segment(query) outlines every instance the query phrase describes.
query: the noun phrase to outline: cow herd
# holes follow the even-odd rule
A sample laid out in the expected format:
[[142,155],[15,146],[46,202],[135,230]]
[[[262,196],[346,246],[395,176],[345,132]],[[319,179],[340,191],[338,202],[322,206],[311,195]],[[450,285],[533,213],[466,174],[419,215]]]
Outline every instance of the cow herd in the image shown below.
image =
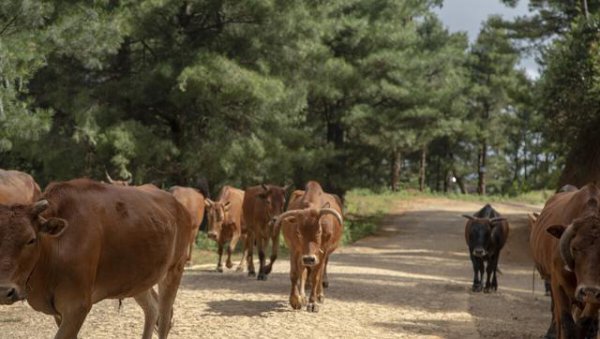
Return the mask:
[[[232,268],[231,254],[239,241],[242,245],[244,254],[236,270],[243,271],[246,263],[248,274],[266,281],[277,258],[281,232],[290,250],[290,304],[295,310],[305,306],[308,312],[317,312],[324,297],[323,288],[328,287],[327,266],[330,254],[336,249],[343,233],[342,203],[338,196],[325,193],[316,181],[306,183],[305,189],[292,192],[285,212],[288,187],[263,184],[241,190],[225,185],[214,202],[196,189],[176,186],[164,191],[153,185],[130,186],[130,182],[114,180],[107,175],[108,183],[82,179],[52,183],[42,192],[32,177],[24,172],[0,170],[0,305],[7,305],[25,299],[34,310],[53,316],[58,327],[55,339],[76,338],[93,304],[105,299],[134,298],[144,312],[144,328],[142,338],[149,339],[156,330],[160,338],[167,338],[172,323],[173,306],[186,263],[190,263],[194,242],[205,213],[208,221],[208,236],[218,244],[217,271],[222,272],[222,251],[227,244],[226,268]],[[256,246],[259,264],[257,276],[254,266],[253,252]],[[270,241],[271,251],[268,265],[265,254]],[[305,292],[308,286],[311,290],[308,299]]]
[[[242,258],[236,269],[266,281],[278,256],[280,233],[290,251],[290,306],[295,309],[305,307],[308,312],[317,312],[324,299],[324,288],[328,287],[327,266],[331,253],[335,251],[343,234],[342,202],[338,196],[324,192],[318,181],[309,181],[304,189],[287,193],[290,188],[266,184],[240,189],[225,185],[214,202],[194,188],[175,186],[165,191],[153,185],[130,186],[130,182],[114,180],[107,175],[108,183],[82,179],[51,183],[43,192],[32,177],[22,172],[0,170],[0,305],[8,305],[25,299],[34,310],[53,316],[58,327],[56,339],[76,338],[93,304],[105,299],[134,298],[144,312],[143,338],[149,339],[156,330],[160,338],[166,338],[172,325],[173,306],[186,263],[190,262],[194,243],[202,220],[208,220],[208,237],[218,244],[217,272],[223,272],[222,254],[227,246],[226,268],[233,268],[231,256],[239,242],[242,246]],[[536,268],[550,288],[552,300],[552,319],[546,338],[594,338],[598,330],[598,313],[600,306],[600,188],[592,183],[579,189],[568,184],[548,200],[540,213],[529,214],[531,251]],[[487,205],[473,215],[466,215],[465,236],[473,269],[472,292],[490,292],[498,289],[498,260],[509,233],[509,223],[493,207]],[[253,254],[256,248],[258,256],[258,273],[255,269]],[[270,246],[271,251],[267,262],[266,251]]]

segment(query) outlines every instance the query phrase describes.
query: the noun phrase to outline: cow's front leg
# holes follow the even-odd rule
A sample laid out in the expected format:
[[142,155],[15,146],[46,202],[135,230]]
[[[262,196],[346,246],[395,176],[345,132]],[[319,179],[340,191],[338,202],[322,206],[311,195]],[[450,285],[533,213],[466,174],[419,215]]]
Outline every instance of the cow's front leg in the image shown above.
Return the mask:
[[222,263],[222,257],[224,244],[223,243],[219,243],[218,246],[218,261],[216,271],[219,272],[223,272]]
[[307,268],[302,265],[298,267],[300,267],[300,272],[301,276],[300,281],[300,290],[301,302],[303,306],[307,304],[306,291],[307,280],[309,271]]
[[256,276],[254,264],[253,259],[253,253],[255,242],[255,236],[254,232],[249,232],[247,236],[246,247],[247,255],[247,259],[246,257],[247,262],[248,276],[252,277]]
[[263,237],[262,234],[258,236],[257,237],[257,245],[259,260],[259,272],[257,278],[257,280],[261,280],[263,281],[267,280],[267,275],[265,271],[265,266],[266,262],[265,257],[265,243],[267,238]]
[[230,270],[233,266],[231,259],[232,252],[234,251],[237,244],[240,238],[240,236],[239,232],[234,232],[234,233],[231,240],[230,239],[229,245],[227,249],[227,255],[228,255],[226,263],[226,267]]
[[300,309],[302,306],[302,302],[298,287],[298,281],[301,274],[299,271],[300,265],[299,267],[297,255],[293,254],[290,263],[290,276],[291,288],[289,301],[292,308],[295,309]]
[[479,274],[480,270],[483,271],[483,261],[479,258],[476,257],[471,254],[470,258],[472,262],[474,275],[473,280],[472,291],[475,292],[480,292],[482,289],[481,282]]
[[242,246],[243,246],[242,252],[242,256],[239,264],[237,268],[236,269],[237,272],[243,272],[244,268],[245,263],[246,265],[246,260],[248,253],[248,239],[247,241],[248,235],[246,234],[242,234],[240,238]]
[[79,332],[91,308],[91,302],[83,302],[77,299],[73,299],[66,302],[71,304],[60,305],[59,309],[60,315],[60,323],[59,328],[55,336],[55,339],[76,339]]
[[318,298],[318,293],[321,282],[322,271],[324,266],[323,260],[315,266],[313,266],[311,272],[310,276],[312,288],[307,307],[307,311],[312,312],[319,312],[319,307],[316,302]]

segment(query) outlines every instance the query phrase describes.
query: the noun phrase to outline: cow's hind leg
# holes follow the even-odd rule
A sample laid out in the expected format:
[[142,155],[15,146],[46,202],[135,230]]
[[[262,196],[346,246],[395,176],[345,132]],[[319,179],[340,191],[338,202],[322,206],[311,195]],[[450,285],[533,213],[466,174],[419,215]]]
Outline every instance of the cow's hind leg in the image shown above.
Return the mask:
[[173,306],[183,273],[183,263],[170,269],[167,273],[166,277],[159,283],[158,304],[159,313],[158,326],[158,333],[159,339],[166,339],[171,328],[172,324],[173,310]]
[[329,282],[327,272],[327,268],[329,259],[329,255],[327,255],[325,260],[325,264],[322,281],[322,285],[324,288],[328,288],[329,286]]
[[271,253],[270,260],[269,264],[265,267],[264,272],[265,270],[265,275],[269,275],[272,270],[272,268],[278,256],[279,244],[279,233],[275,234],[273,234],[272,238],[271,236],[272,244],[272,248]]
[[144,328],[143,332],[142,339],[152,339],[153,330],[157,323],[159,316],[157,295],[152,288],[146,291],[135,296],[134,297],[135,300],[142,309],[144,313]]
[[484,290],[484,293],[488,293],[492,291],[493,290],[497,290],[497,283],[495,275],[497,269],[498,257],[499,256],[494,255],[489,258],[488,264],[486,270],[486,282]]
[[318,295],[321,282],[321,278],[323,271],[324,263],[322,260],[318,265],[314,266],[311,271],[310,277],[312,284],[311,292],[308,303],[307,307],[307,311],[312,312],[319,312],[319,307],[316,302],[318,299]]

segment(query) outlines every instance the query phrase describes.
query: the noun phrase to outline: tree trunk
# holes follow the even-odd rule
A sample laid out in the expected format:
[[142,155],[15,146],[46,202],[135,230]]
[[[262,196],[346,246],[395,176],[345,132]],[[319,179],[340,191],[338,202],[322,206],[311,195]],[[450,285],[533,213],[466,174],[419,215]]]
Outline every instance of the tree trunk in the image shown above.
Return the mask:
[[401,152],[400,152],[396,149],[394,149],[391,154],[391,190],[394,191],[394,192],[398,190],[398,186],[401,168]]
[[477,190],[479,195],[486,195],[486,184],[485,180],[486,180],[485,176],[486,172],[486,165],[487,145],[486,140],[483,140],[481,146],[480,152],[478,156],[478,188]]
[[454,170],[452,170],[453,175],[456,179],[456,182],[461,192],[461,194],[467,194],[466,188],[465,187],[464,182],[461,176],[457,175],[456,171]]
[[424,145],[421,150],[420,168],[419,173],[419,188],[420,192],[424,191],[425,184],[425,180],[426,160],[427,147],[428,146]]
[[450,171],[446,170],[444,172],[443,190],[444,193],[448,193],[448,186],[449,176],[449,172]]

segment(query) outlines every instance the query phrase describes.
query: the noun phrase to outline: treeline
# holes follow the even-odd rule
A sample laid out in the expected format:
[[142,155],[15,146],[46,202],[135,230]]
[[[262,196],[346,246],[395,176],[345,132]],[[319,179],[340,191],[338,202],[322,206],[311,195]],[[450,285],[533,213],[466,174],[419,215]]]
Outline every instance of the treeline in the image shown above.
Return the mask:
[[[597,33],[583,23],[560,22],[560,27],[543,27],[537,36],[523,36],[530,33],[525,24],[535,25],[535,18],[508,23],[494,16],[484,24],[475,43],[470,45],[464,33],[449,33],[433,12],[442,0],[343,0],[321,1],[274,0],[228,1],[206,0],[143,0],[51,1],[0,1],[0,167],[27,170],[41,183],[83,176],[102,179],[106,169],[113,177],[132,178],[137,183],[196,185],[208,181],[213,192],[225,183],[241,187],[262,182],[302,184],[310,179],[321,181],[326,190],[342,194],[353,187],[401,189],[407,187],[435,190],[510,194],[530,189],[557,186],[561,161],[573,145],[571,141],[585,139],[586,132],[571,139],[567,133],[591,127],[584,118],[566,127],[564,123],[582,112],[600,118],[586,108],[598,109],[590,95],[598,88],[580,82],[596,82]],[[532,81],[518,65],[524,39],[539,39],[560,35],[544,52],[544,74],[539,82]],[[591,73],[587,80],[579,80],[578,65]],[[591,56],[583,61],[574,49],[579,46]],[[572,78],[573,84],[562,82],[562,66]],[[573,35],[580,31],[589,38],[583,42]],[[544,7],[553,1],[531,1]],[[576,104],[581,110],[565,109]],[[560,12],[556,19],[567,20]]]

